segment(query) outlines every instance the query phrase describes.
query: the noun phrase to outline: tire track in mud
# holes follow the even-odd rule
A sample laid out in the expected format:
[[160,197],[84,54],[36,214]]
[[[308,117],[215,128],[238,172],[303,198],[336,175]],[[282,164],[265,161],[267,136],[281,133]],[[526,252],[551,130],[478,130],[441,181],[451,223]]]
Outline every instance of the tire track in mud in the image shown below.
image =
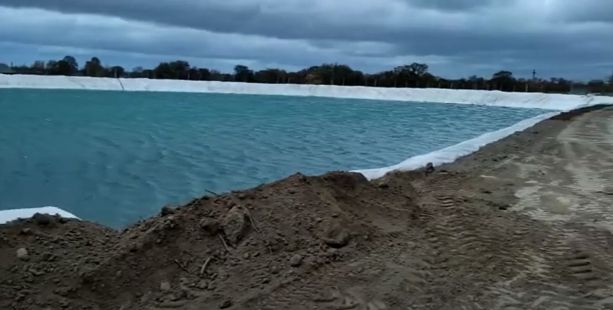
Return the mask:
[[488,299],[493,299],[493,304],[488,307],[492,309],[610,309],[604,306],[613,307],[613,290],[611,274],[613,267],[606,249],[602,247],[603,235],[598,233],[590,237],[587,233],[579,229],[573,229],[554,224],[550,229],[542,232],[546,237],[531,259],[534,269],[527,272],[512,281],[498,284],[490,290]]
[[[545,226],[543,243],[538,249],[542,258],[541,267],[542,272],[529,275],[524,279],[512,285],[502,284],[494,288],[491,292],[496,301],[492,309],[613,309],[613,264],[611,260],[613,239],[611,232],[611,217],[610,202],[594,193],[605,184],[603,175],[611,172],[611,164],[603,163],[603,158],[610,157],[613,145],[609,136],[611,129],[607,122],[582,115],[562,130],[556,140],[560,149],[556,162],[558,166],[557,174],[539,176],[536,186],[532,185],[521,190],[519,207],[513,209],[516,213],[528,215]],[[613,111],[608,110],[598,115],[602,117],[613,117]],[[542,161],[541,167],[555,168],[550,162]],[[561,186],[559,180],[566,180]]]
[[[455,197],[451,195],[442,195],[436,197],[439,212],[432,215],[432,224],[425,228],[427,239],[432,249],[430,262],[433,278],[428,289],[428,296],[439,296],[438,300],[421,303],[418,308],[436,309],[443,308],[452,304],[458,309],[481,309],[479,298],[479,291],[495,282],[494,278],[481,277],[484,271],[501,272],[512,275],[521,273],[525,268],[529,259],[528,255],[523,255],[522,244],[512,240],[521,238],[527,229],[515,229],[516,232],[507,238],[502,238],[510,227],[503,225],[497,227],[486,224],[478,220],[484,218],[484,214],[466,206],[464,199]],[[456,291],[450,291],[450,287],[454,287]]]
[[609,232],[583,226],[573,227],[560,223],[553,223],[547,225],[545,230],[532,233],[539,233],[545,236],[532,260],[536,268],[525,274],[514,281],[497,285],[490,292],[490,298],[495,301],[491,308],[496,309],[608,309],[613,306],[613,294],[612,277],[613,265],[610,260],[611,248],[609,244],[612,237]]
[[[515,225],[510,231],[505,231],[512,236],[505,238],[499,234],[505,227],[470,222],[479,219],[489,223],[482,214],[475,213],[471,206],[463,208],[464,199],[454,198],[453,194],[436,197],[441,211],[432,218],[437,224],[427,228],[428,241],[433,249],[431,263],[433,270],[447,270],[469,265],[471,260],[484,256],[489,257],[492,263],[506,270],[507,280],[500,283],[471,283],[472,287],[491,288],[484,298],[472,303],[460,298],[440,303],[423,303],[420,308],[442,308],[452,303],[458,308],[479,309],[603,309],[612,303],[610,292],[610,266],[606,259],[610,254],[612,237],[608,232],[591,227],[581,226],[579,230],[551,223],[547,223],[527,218],[510,220],[508,224]],[[440,293],[444,287],[449,288],[450,279],[443,273],[435,276],[442,280],[432,282],[430,289],[433,294]],[[484,270],[488,270],[488,262],[478,261],[482,264]],[[577,283],[580,285],[563,286],[558,283]],[[504,247],[496,247],[496,243],[502,243]],[[529,238],[532,242],[523,242]]]
[[533,261],[538,261],[538,272],[530,272],[512,283],[501,283],[490,290],[489,294],[493,301],[490,309],[608,309],[613,306],[611,279],[611,265],[605,257],[598,255],[601,250],[587,239],[582,237],[577,230],[559,227],[552,227],[551,234],[538,249],[540,258]]

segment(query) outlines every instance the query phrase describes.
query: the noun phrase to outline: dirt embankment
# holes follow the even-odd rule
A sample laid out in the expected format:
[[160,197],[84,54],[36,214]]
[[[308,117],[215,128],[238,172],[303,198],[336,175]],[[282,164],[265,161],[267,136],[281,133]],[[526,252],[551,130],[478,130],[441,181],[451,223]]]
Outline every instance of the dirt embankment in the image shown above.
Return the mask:
[[298,175],[250,190],[197,199],[180,208],[164,208],[159,215],[118,232],[90,223],[44,216],[0,226],[0,309],[11,309],[459,309],[603,309],[613,306],[613,235],[612,189],[606,180],[613,180],[613,110],[608,108],[551,119],[436,170],[395,173],[370,183],[359,174],[335,173],[314,177]]

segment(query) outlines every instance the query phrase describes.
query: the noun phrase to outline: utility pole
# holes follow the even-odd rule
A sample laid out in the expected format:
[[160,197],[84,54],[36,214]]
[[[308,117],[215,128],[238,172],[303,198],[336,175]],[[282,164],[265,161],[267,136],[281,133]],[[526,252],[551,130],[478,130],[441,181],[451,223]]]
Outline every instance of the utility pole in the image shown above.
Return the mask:
[[[531,82],[534,83],[536,82],[536,71],[537,70],[533,69],[532,74],[532,78]],[[525,86],[525,92],[528,92],[529,91],[529,87],[530,81],[526,81]]]

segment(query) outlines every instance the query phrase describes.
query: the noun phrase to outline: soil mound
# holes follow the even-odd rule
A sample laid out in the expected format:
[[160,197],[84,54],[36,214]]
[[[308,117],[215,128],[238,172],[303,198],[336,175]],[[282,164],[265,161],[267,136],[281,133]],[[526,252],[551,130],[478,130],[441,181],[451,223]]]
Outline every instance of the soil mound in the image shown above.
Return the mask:
[[[284,180],[245,191],[197,199],[180,208],[164,207],[160,215],[138,223],[119,233],[91,223],[45,216],[47,224],[41,224],[35,218],[0,226],[0,251],[2,287],[0,306],[4,308],[32,309],[59,308],[145,309],[152,308],[253,308],[270,293],[289,283],[307,278],[323,268],[367,254],[382,239],[397,231],[402,231],[417,218],[418,209],[411,196],[401,187],[370,183],[361,174],[334,172],[316,178],[297,174]],[[27,251],[26,257],[19,258],[15,248]]]

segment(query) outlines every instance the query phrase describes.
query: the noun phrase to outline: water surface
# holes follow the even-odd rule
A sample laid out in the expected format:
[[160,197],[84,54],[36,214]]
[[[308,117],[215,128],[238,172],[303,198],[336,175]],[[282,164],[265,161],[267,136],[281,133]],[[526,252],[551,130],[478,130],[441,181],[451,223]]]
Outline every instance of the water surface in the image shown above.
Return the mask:
[[0,209],[22,208],[54,205],[73,213],[82,218],[117,227],[154,214],[166,203],[181,203],[205,194],[206,190],[220,192],[250,187],[295,173],[318,174],[328,171],[383,167],[395,164],[411,156],[430,152],[477,136],[483,133],[509,126],[521,120],[543,113],[544,110],[445,104],[300,97],[214,94],[85,91],[63,90],[20,90],[0,89]]

